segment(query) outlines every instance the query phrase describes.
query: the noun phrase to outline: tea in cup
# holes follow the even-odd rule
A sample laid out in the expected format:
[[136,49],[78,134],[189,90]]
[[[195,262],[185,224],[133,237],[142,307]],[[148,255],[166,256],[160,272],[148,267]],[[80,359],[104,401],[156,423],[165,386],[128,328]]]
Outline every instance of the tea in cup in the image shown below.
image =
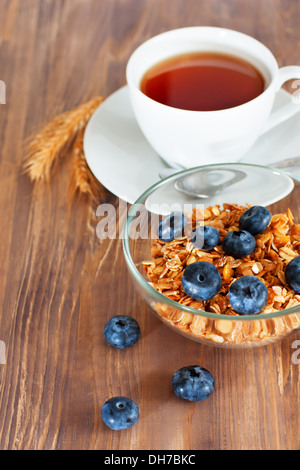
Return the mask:
[[190,27],[167,32],[150,39],[137,48],[130,58],[127,65],[126,74],[132,107],[138,123],[144,135],[153,148],[172,168],[188,168],[204,164],[234,162],[240,160],[253,145],[260,135],[299,111],[300,107],[293,101],[272,114],[272,109],[276,95],[283,83],[291,79],[300,78],[300,66],[290,66],[279,68],[275,58],[268,48],[255,39],[242,33],[222,28],[208,27]]

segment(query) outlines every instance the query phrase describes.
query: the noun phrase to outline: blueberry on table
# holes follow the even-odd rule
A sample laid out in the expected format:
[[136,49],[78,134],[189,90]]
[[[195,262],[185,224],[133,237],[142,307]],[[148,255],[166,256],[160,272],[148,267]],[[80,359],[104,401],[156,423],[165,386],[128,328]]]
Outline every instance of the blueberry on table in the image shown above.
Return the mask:
[[160,222],[158,230],[158,237],[163,241],[168,242],[172,241],[176,238],[182,237],[184,229],[187,223],[186,215],[179,211],[175,211],[168,215],[164,220]]
[[240,230],[245,230],[249,232],[253,235],[262,234],[268,226],[271,220],[271,215],[270,211],[266,208],[262,206],[252,206],[242,214],[240,218],[239,225]]
[[268,291],[265,285],[256,277],[251,275],[247,275],[240,278],[233,282],[229,290],[229,300],[232,307],[235,311],[243,315],[254,315],[260,313],[265,306],[268,298]]
[[193,246],[204,251],[208,251],[213,249],[219,242],[220,237],[219,232],[216,228],[208,225],[199,226],[194,229],[191,233],[191,242]]
[[199,402],[204,400],[208,398],[212,393],[214,389],[214,379],[210,372],[204,368],[200,366],[196,365],[197,366],[190,366],[184,367],[175,372],[172,379],[172,387],[176,395],[181,398],[186,400]]
[[226,234],[222,242],[222,246],[226,254],[237,258],[251,254],[254,250],[256,246],[256,241],[252,234],[245,230],[240,230],[238,231],[231,231]]
[[121,396],[111,398],[102,406],[101,411],[101,416],[105,424],[113,430],[121,430],[126,429],[134,425],[137,421],[139,417],[139,409],[135,402],[130,399],[126,397]]
[[286,267],[285,273],[286,281],[295,292],[300,293],[300,256],[298,256],[291,261],[290,261]]
[[191,297],[196,300],[205,301],[210,299],[218,293],[222,286],[222,280],[220,275],[216,267],[212,264],[208,262],[200,261],[188,265],[184,271],[182,278],[182,287],[185,293]]
[[141,331],[138,322],[133,318],[129,316],[122,315],[118,315],[113,317],[109,320],[105,326],[104,331],[104,337],[107,342],[112,346],[119,349],[124,349],[129,347],[133,345],[137,342],[141,335]]

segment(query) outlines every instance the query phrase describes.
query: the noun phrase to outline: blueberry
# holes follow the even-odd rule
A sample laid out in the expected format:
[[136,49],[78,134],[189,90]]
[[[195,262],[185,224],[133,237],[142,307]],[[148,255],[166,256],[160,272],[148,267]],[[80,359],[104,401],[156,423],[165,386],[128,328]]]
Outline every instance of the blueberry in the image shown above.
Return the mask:
[[194,299],[198,300],[203,301],[209,300],[217,294],[221,288],[222,284],[222,280],[220,275],[217,269],[213,264],[206,262],[200,261],[188,265],[184,271],[182,279],[182,287],[185,293]]
[[232,283],[229,292],[229,300],[233,309],[237,312],[244,315],[258,314],[265,307],[268,297],[268,291],[265,285],[256,277],[251,275],[247,275],[237,279],[236,281]]
[[168,215],[164,220],[160,222],[158,230],[158,236],[162,241],[169,242],[173,240],[182,236],[185,227],[187,223],[186,215],[179,211],[177,211]]
[[104,336],[106,341],[112,346],[116,348],[123,349],[131,346],[137,342],[141,335],[140,327],[136,320],[129,316],[121,315],[112,317],[105,326],[104,331]]
[[285,273],[286,280],[290,286],[296,293],[300,293],[300,256],[298,256],[289,262],[286,268]]
[[191,236],[191,242],[195,247],[204,251],[208,251],[213,249],[219,242],[220,236],[218,230],[213,227],[208,225],[207,225],[197,227],[192,231]]
[[237,258],[251,254],[254,250],[256,246],[256,241],[252,234],[244,230],[240,230],[238,231],[231,231],[226,234],[223,240],[222,246],[226,254]]
[[109,427],[114,430],[121,430],[126,429],[134,425],[137,421],[139,417],[139,409],[135,402],[128,398],[121,396],[119,397],[114,397],[110,399],[102,406],[101,411],[101,416],[105,424]]
[[197,365],[195,366],[190,366],[184,367],[175,372],[172,379],[172,386],[174,391],[177,396],[186,400],[193,401],[202,401],[208,398],[212,393],[214,389],[214,379],[210,372],[202,367]]
[[261,234],[268,226],[271,220],[271,215],[270,211],[266,208],[262,206],[253,206],[244,212],[240,218],[239,225],[240,230],[245,230],[249,232],[253,235]]

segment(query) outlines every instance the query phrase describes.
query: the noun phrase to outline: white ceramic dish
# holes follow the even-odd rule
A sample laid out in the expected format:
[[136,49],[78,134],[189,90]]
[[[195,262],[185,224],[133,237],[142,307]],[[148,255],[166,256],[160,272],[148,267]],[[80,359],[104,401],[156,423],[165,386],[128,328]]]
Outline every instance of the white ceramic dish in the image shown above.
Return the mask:
[[[105,100],[96,111],[89,122],[85,133],[84,144],[84,150],[88,165],[95,176],[108,190],[118,197],[129,203],[134,203],[143,192],[158,181],[160,171],[168,167],[147,142],[135,119],[129,98],[128,87],[126,86],[118,90]],[[240,162],[271,166],[280,160],[300,155],[300,112],[262,136],[258,140],[248,153],[242,158]],[[282,89],[277,95],[274,107],[275,111],[289,102],[292,97]],[[300,180],[300,165],[292,169],[292,175]]]

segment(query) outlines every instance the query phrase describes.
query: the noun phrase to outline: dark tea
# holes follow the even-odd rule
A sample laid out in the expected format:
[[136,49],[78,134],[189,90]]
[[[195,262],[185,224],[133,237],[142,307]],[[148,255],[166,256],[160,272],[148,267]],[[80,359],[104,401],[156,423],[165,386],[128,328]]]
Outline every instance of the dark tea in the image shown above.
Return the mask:
[[142,92],[152,99],[165,105],[186,110],[205,111],[210,111],[226,109],[241,105],[257,97],[264,91],[265,85],[263,76],[253,65],[242,59],[227,54],[210,52],[193,52],[169,58],[151,67],[142,78],[140,88]]

